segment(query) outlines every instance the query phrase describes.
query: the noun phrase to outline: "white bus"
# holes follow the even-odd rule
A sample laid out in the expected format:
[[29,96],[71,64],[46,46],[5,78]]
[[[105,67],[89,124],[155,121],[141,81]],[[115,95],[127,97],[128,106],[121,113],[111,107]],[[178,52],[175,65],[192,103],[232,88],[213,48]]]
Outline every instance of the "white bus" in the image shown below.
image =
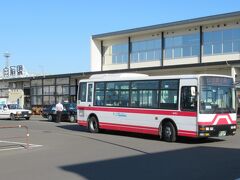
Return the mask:
[[237,117],[236,112],[236,95],[234,87],[234,82],[232,76],[213,75],[209,74],[189,75],[161,76],[149,76],[144,74],[128,73],[120,74],[107,74],[93,75],[88,79],[80,80],[78,91],[78,101],[77,105],[78,113],[78,124],[82,126],[86,126],[90,132],[96,133],[103,129],[123,131],[158,135],[164,140],[170,142],[176,141],[177,136],[196,137],[213,137],[233,135],[236,133],[237,124],[236,121]]

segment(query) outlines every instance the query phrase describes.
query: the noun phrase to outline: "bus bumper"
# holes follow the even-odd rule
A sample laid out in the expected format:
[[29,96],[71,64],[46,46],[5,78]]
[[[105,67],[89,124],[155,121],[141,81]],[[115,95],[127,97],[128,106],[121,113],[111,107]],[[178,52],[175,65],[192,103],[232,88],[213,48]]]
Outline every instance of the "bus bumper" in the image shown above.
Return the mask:
[[236,124],[233,124],[229,125],[223,125],[207,126],[202,126],[202,125],[198,127],[198,136],[201,137],[216,137],[229,136],[234,135],[236,134],[237,126]]

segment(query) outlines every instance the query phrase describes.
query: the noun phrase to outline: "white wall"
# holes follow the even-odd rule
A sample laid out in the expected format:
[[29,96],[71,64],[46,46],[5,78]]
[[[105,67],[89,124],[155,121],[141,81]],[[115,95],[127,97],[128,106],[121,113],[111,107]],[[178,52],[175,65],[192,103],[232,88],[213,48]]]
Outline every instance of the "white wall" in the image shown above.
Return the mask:
[[130,64],[130,68],[137,68],[152,67],[161,66],[161,65],[160,61],[152,61],[148,62],[144,62],[132,63]]
[[227,65],[227,61],[238,60],[240,60],[240,54],[223,54],[221,55],[214,55],[208,56],[204,55],[202,58],[202,62],[204,63],[213,62],[226,61],[226,65]]
[[96,40],[92,40],[91,38],[91,47],[90,62],[90,71],[101,71],[101,41]]
[[188,57],[190,58],[184,57],[186,58],[172,59],[163,60],[163,65],[166,66],[177,65],[190,64],[194,64],[199,63],[199,57]]
[[103,65],[103,71],[112,70],[116,70],[123,69],[123,70],[128,68],[128,65],[126,64],[110,64],[106,65]]

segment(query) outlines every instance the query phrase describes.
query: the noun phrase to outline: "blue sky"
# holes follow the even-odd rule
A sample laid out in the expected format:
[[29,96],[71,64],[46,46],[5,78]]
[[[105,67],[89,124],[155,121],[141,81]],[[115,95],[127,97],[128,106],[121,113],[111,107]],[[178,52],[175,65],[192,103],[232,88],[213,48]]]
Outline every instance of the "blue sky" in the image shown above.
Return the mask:
[[171,0],[167,1],[159,0],[150,0],[146,1],[142,0],[105,0],[97,1],[89,0],[85,1],[77,0],[41,0],[37,1],[29,0],[1,0],[0,5],[0,68],[4,68],[5,60],[3,53],[7,51],[11,54],[10,61],[10,65],[14,65],[23,64],[29,73],[42,74],[58,74],[90,71],[90,39],[92,35],[133,28],[159,24],[200,17],[231,12],[240,11],[240,1],[236,0],[219,0],[215,1],[205,0],[198,1],[190,0]]

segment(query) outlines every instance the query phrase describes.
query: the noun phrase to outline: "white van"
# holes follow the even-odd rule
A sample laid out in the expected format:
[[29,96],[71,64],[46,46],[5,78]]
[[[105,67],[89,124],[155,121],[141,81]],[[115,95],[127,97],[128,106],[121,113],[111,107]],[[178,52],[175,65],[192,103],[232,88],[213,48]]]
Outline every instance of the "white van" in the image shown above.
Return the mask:
[[32,111],[31,110],[23,109],[18,106],[18,104],[0,104],[0,119],[9,119],[13,120],[23,118],[27,120],[29,120],[32,114]]

